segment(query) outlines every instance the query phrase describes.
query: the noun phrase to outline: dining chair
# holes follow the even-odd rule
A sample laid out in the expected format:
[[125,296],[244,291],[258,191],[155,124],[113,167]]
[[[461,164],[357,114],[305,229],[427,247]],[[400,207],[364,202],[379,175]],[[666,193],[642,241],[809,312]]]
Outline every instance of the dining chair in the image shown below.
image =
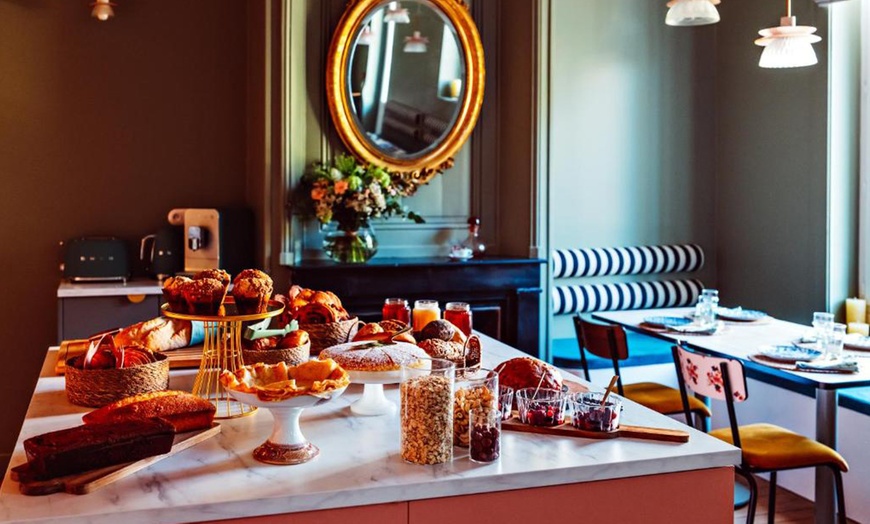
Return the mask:
[[[578,314],[573,317],[579,348],[582,369],[586,380],[590,380],[589,366],[586,355],[586,350],[599,357],[611,360],[615,375],[620,377],[617,382],[617,391],[620,395],[646,407],[665,415],[677,415],[683,413],[683,406],[680,390],[654,382],[642,382],[622,385],[619,363],[629,358],[628,344],[625,331],[621,326],[594,322]],[[696,417],[696,427],[706,429],[711,412],[709,408],[700,398],[689,396],[690,410]]]
[[730,427],[713,430],[708,434],[742,449],[742,460],[735,470],[748,481],[750,496],[747,524],[753,523],[757,504],[758,490],[753,473],[770,473],[770,483],[768,507],[768,523],[774,523],[775,512],[777,472],[810,467],[829,467],[833,473],[836,486],[838,522],[843,524],[847,522],[846,517],[842,473],[849,470],[845,460],[838,452],[819,442],[773,424],[761,423],[738,426],[734,403],[746,401],[748,392],[742,363],[738,360],[704,355],[676,345],[672,349],[674,361],[678,369],[678,379],[685,416],[690,419],[689,390],[712,399],[726,402]]

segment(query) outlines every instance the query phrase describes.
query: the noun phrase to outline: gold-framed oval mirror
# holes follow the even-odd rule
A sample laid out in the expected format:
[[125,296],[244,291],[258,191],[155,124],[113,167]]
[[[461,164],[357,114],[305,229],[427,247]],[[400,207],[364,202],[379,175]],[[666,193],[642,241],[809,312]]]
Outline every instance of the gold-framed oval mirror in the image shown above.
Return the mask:
[[365,162],[381,166],[402,175],[415,186],[426,183],[436,174],[452,166],[454,156],[470,135],[477,121],[483,98],[485,71],[482,44],[476,27],[463,0],[351,0],[333,35],[327,66],[326,88],[331,117],[340,137],[351,154]]

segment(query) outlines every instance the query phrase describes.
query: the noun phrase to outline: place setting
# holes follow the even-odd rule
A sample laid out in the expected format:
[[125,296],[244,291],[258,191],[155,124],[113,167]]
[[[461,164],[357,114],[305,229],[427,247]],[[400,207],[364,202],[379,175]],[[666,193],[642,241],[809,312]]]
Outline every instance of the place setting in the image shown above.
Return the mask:
[[755,354],[749,355],[750,360],[768,366],[786,370],[819,373],[837,373],[850,374],[860,372],[860,367],[852,354],[844,354],[843,348],[846,337],[846,325],[833,322],[833,314],[822,312],[816,312],[813,321],[813,332],[790,344],[761,346]]
[[722,332],[725,328],[725,323],[717,318],[718,314],[718,291],[714,289],[703,289],[700,294],[694,311],[687,316],[650,316],[644,318],[640,326],[651,331],[679,333],[685,335],[713,335]]

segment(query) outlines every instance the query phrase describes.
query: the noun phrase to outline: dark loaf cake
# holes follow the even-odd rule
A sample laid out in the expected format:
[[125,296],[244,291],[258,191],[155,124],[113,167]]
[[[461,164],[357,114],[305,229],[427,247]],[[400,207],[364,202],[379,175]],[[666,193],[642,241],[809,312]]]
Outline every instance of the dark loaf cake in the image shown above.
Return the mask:
[[173,426],[165,421],[155,419],[151,420],[106,424],[96,424],[84,425],[43,434],[25,440],[24,448],[31,472],[41,478],[52,478],[134,461],[169,452],[172,448],[174,436]]

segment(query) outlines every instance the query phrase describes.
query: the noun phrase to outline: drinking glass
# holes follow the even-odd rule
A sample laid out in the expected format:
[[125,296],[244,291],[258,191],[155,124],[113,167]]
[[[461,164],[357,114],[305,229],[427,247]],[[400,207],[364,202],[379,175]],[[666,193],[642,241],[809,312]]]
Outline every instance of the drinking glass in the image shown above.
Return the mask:
[[706,288],[701,290],[696,307],[695,314],[696,319],[700,324],[705,325],[712,324],[716,318],[716,311],[719,301],[718,290],[709,288]]
[[833,324],[834,317],[833,314],[825,312],[815,312],[813,315],[813,320],[812,325],[814,329],[816,338],[820,349],[825,350],[829,333]]
[[838,323],[832,323],[828,334],[827,343],[825,349],[825,357],[829,360],[837,360],[841,359],[844,345],[844,337],[846,333],[846,325]]
[[429,322],[440,319],[441,315],[441,311],[437,300],[415,300],[414,307],[412,314],[413,330],[416,332],[420,332]]
[[499,459],[501,451],[500,440],[502,415],[498,409],[480,407],[472,409],[469,413],[470,422],[468,429],[468,439],[470,443],[469,457],[473,462],[482,463],[488,463]]

